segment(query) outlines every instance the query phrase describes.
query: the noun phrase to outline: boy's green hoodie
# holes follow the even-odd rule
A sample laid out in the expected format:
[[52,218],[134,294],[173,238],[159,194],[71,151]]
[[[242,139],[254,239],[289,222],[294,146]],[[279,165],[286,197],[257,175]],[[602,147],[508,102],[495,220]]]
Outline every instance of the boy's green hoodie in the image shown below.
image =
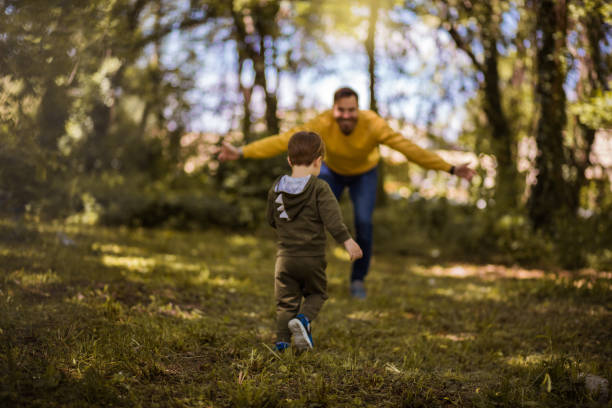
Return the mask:
[[341,212],[337,201],[330,187],[325,181],[313,176],[309,176],[308,180],[286,176],[281,176],[274,183],[268,194],[267,209],[267,219],[271,226],[276,229],[278,238],[278,256],[325,256],[326,228],[339,245],[351,238],[347,226],[343,223]]

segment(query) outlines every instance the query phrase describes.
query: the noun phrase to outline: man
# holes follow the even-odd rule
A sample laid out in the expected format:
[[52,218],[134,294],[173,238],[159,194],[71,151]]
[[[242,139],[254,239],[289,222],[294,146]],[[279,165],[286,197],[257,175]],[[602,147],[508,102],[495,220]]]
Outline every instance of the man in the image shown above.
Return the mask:
[[319,177],[327,181],[338,200],[345,187],[349,188],[350,197],[353,203],[356,235],[356,241],[363,251],[363,257],[352,264],[350,291],[352,296],[361,299],[366,297],[364,279],[368,272],[371,257],[373,232],[372,219],[377,189],[377,168],[380,157],[378,145],[384,144],[404,154],[407,159],[427,169],[442,170],[471,181],[475,171],[466,165],[453,166],[434,153],[423,149],[406,139],[399,133],[390,128],[386,121],[371,110],[358,110],[358,95],[353,89],[344,87],[335,91],[333,109],[324,112],[305,124],[278,135],[267,137],[241,147],[236,147],[224,142],[219,157],[220,161],[235,160],[241,157],[248,158],[268,158],[286,151],[290,136],[299,131],[310,131],[320,134],[325,144],[325,159],[322,165]]

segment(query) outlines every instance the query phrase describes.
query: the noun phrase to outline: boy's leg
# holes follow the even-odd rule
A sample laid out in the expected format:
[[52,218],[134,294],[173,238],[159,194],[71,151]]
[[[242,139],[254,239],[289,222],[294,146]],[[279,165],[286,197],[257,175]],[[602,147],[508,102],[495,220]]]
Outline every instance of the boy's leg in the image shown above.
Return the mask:
[[349,187],[350,196],[353,203],[356,234],[356,240],[363,252],[363,257],[353,263],[351,281],[363,281],[368,272],[372,251],[373,230],[372,217],[376,200],[378,176],[377,175],[377,168],[375,168],[359,176],[355,177]]
[[307,317],[309,321],[315,320],[328,296],[327,293],[327,281],[325,271],[327,264],[324,257],[304,257],[303,260],[304,267],[301,274],[304,284],[303,292],[304,300],[301,309],[301,313]]
[[299,282],[291,276],[291,258],[283,257],[277,257],[275,268],[275,293],[277,317],[276,321],[277,325],[277,342],[285,342],[289,343],[291,340],[291,333],[288,327],[288,322],[298,314],[302,297]]

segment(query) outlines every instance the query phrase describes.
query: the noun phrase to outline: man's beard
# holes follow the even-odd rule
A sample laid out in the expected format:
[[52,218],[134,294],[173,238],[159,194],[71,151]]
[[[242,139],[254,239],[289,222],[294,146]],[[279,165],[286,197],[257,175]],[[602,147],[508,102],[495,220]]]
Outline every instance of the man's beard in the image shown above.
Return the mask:
[[348,135],[353,131],[356,125],[357,120],[355,119],[337,119],[337,122],[343,134]]

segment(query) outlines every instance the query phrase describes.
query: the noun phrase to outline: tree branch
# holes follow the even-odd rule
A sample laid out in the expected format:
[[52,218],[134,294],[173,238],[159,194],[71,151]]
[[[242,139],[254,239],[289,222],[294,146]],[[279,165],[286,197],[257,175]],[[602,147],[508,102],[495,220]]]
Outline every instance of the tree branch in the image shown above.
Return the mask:
[[457,47],[465,52],[469,57],[475,66],[480,72],[484,72],[484,69],[481,63],[479,62],[471,48],[464,40],[453,25],[449,22],[445,22],[442,26],[447,30],[451,37],[454,41]]
[[181,21],[178,25],[175,23],[162,27],[157,31],[149,35],[143,37],[135,44],[136,48],[141,48],[150,43],[157,41],[161,39],[175,30],[189,29],[204,24],[208,21],[208,17],[206,15],[204,18],[198,19],[187,18],[187,19]]

